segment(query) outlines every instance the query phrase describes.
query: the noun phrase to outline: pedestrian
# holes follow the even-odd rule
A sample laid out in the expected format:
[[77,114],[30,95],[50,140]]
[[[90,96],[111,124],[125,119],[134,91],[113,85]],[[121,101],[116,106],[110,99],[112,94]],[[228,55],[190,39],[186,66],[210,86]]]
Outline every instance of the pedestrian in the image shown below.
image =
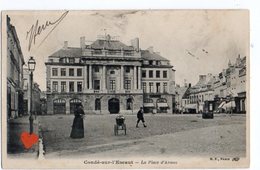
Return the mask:
[[85,115],[82,104],[79,104],[76,108],[74,112],[74,117],[75,115],[73,122],[72,128],[70,136],[72,138],[84,138],[84,127],[83,116]]
[[137,129],[138,127],[138,125],[141,119],[142,122],[144,127],[148,127],[145,125],[145,121],[143,115],[143,109],[141,106],[140,109],[137,114],[137,118],[138,118],[136,126]]

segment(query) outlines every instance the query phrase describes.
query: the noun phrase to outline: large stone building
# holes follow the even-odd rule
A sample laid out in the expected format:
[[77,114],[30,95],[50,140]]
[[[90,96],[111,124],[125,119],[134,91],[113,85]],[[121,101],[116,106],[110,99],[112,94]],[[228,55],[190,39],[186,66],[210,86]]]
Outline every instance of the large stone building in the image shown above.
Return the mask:
[[8,118],[14,118],[18,116],[23,114],[23,65],[25,64],[24,59],[15,27],[10,23],[10,19],[7,15],[7,112]]
[[[85,44],[85,37],[80,37],[80,48],[76,48],[68,47],[68,42],[64,42],[64,47],[48,57],[46,64],[47,76],[47,114],[70,114],[74,112],[75,106],[81,103],[87,114],[92,113],[98,114],[115,113],[132,114],[137,112],[139,108],[144,106],[146,110],[151,111],[147,108],[152,108],[153,111],[160,112],[172,112],[172,106],[174,90],[174,71],[168,60],[162,57],[158,54],[150,50],[141,50],[139,46],[139,38],[133,39],[130,46],[124,44],[118,40],[114,40],[108,35],[101,39],[98,39],[89,45]],[[144,105],[144,103],[153,103]]]

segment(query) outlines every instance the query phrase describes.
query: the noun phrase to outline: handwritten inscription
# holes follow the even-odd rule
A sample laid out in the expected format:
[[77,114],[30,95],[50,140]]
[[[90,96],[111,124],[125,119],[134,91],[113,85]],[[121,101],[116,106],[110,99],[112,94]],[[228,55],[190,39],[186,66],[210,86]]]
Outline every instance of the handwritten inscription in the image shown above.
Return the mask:
[[33,44],[34,46],[35,44],[37,39],[36,38],[49,27],[49,28],[53,27],[52,28],[41,42],[39,45],[40,46],[46,39],[54,29],[58,26],[61,21],[65,18],[69,11],[65,11],[57,20],[53,21],[51,21],[47,20],[44,24],[39,24],[39,20],[37,19],[36,23],[32,25],[30,29],[27,32],[26,37],[26,41],[28,38],[28,51],[30,51]]

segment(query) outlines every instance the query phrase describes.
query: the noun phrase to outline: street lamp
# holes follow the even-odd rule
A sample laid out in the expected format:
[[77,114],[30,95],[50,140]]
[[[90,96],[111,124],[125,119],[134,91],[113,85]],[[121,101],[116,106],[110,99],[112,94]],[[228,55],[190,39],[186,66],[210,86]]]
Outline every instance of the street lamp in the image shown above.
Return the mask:
[[35,61],[33,57],[31,56],[29,60],[28,61],[28,69],[30,73],[29,77],[30,75],[30,114],[29,118],[30,128],[30,134],[34,133],[33,132],[33,119],[32,104],[32,94],[33,78],[33,72],[35,69],[36,62]]

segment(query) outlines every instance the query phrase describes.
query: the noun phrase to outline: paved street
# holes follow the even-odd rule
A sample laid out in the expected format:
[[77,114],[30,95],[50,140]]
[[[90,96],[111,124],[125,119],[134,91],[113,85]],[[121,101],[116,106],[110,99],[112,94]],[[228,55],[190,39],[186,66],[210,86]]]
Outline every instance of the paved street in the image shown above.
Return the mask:
[[[21,154],[23,158],[35,158],[39,155],[37,154],[38,150],[38,143],[34,144],[32,148],[28,149],[25,149],[25,148],[21,141],[20,137],[23,131],[24,132],[29,132],[29,116],[25,116],[21,117],[17,117],[19,118],[9,120],[7,125],[8,127],[8,134],[7,138],[8,144],[7,151],[10,157],[21,157]],[[37,119],[35,120],[34,121],[33,127],[34,129],[34,133],[38,134],[38,119]]]
[[118,156],[118,153],[123,153],[127,155],[148,155],[152,154],[177,155],[202,155],[213,154],[231,156],[245,156],[246,133],[246,124],[245,126],[246,115],[229,115],[223,114],[215,115],[215,119],[202,120],[200,115],[150,115],[144,115],[148,126],[146,129],[140,125],[139,128],[135,128],[136,120],[136,115],[125,115],[126,119],[127,135],[125,136],[122,131],[119,136],[114,136],[113,127],[115,123],[115,117],[118,115],[87,115],[84,121],[85,131],[85,139],[71,139],[69,136],[73,119],[73,115],[62,115],[44,116],[38,117],[43,137],[46,154],[45,157],[68,156],[92,155],[113,156]]

